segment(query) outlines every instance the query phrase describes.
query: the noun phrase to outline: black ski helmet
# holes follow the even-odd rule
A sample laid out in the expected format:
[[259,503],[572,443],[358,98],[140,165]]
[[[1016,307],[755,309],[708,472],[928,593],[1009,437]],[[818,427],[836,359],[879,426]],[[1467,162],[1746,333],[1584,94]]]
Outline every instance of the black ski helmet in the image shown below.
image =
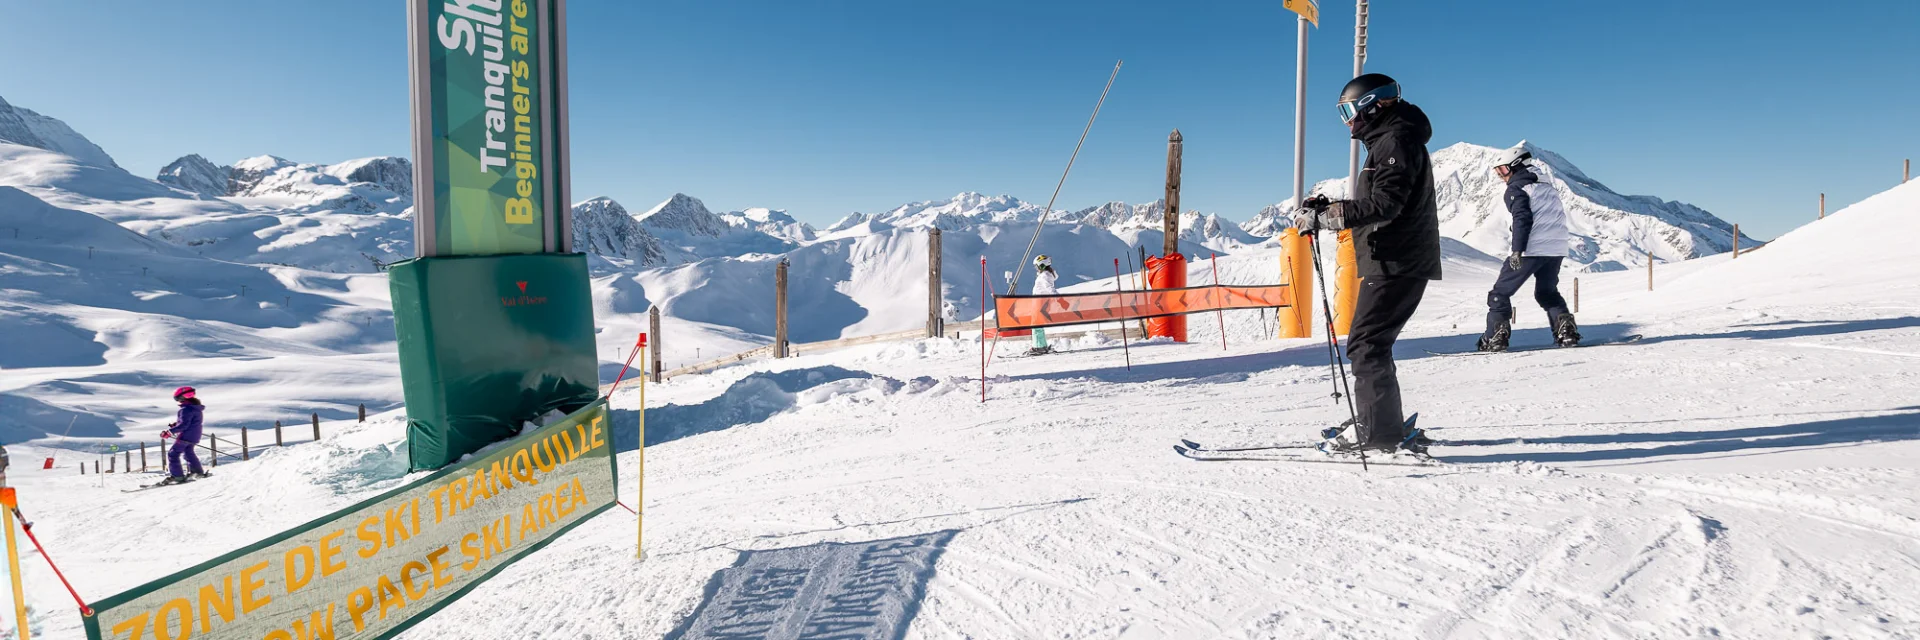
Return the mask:
[[1369,73],[1357,77],[1346,84],[1341,93],[1337,107],[1343,123],[1351,126],[1355,121],[1376,112],[1380,102],[1389,99],[1397,99],[1401,97],[1401,90],[1397,81],[1383,74]]

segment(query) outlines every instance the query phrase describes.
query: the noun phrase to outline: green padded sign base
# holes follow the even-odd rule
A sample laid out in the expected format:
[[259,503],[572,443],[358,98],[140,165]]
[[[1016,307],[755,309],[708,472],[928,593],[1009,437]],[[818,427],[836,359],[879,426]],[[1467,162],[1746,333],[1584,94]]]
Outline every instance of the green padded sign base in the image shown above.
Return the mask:
[[517,435],[522,424],[555,410],[568,414],[593,402],[598,396],[598,373],[587,260],[583,253],[418,258],[390,266],[389,277],[409,427],[410,466],[414,470],[438,469],[482,447]]

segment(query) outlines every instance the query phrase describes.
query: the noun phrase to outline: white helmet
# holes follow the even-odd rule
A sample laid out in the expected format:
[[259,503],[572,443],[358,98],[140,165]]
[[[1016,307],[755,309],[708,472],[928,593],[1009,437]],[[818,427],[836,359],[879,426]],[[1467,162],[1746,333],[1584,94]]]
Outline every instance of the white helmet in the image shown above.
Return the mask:
[[1496,167],[1505,167],[1509,169],[1518,168],[1527,160],[1532,159],[1532,154],[1523,146],[1502,150],[1496,154],[1494,162]]
[[1043,254],[1034,258],[1033,264],[1037,268],[1050,268],[1051,261],[1049,256]]

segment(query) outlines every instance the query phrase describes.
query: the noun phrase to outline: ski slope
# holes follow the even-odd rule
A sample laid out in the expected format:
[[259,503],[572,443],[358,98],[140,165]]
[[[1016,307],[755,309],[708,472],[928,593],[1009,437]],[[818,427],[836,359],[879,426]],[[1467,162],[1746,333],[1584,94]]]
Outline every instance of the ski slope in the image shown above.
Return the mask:
[[[1193,344],[1079,342],[1057,357],[1013,358],[1026,345],[1004,342],[990,366],[988,402],[979,401],[977,343],[943,339],[874,345],[738,366],[649,387],[645,561],[632,560],[633,515],[610,510],[403,635],[407,638],[708,638],[735,584],[726,572],[737,562],[809,562],[863,541],[897,541],[921,552],[898,566],[901,588],[869,592],[871,610],[909,619],[901,638],[1570,638],[1785,637],[1914,638],[1920,627],[1920,347],[1920,263],[1893,243],[1920,233],[1920,182],[1897,188],[1802,228],[1755,252],[1659,266],[1651,293],[1642,272],[1582,274],[1582,323],[1589,338],[1644,333],[1638,344],[1449,359],[1424,352],[1470,348],[1491,273],[1483,258],[1456,250],[1397,351],[1409,405],[1438,439],[1442,466],[1418,467],[1283,462],[1199,463],[1171,452],[1178,437],[1223,444],[1298,441],[1339,418],[1321,341],[1263,339],[1254,320],[1229,321],[1227,350],[1200,335],[1214,320],[1195,315]],[[11,448],[23,509],[83,595],[100,599],[405,482],[404,424],[396,411],[364,424],[328,423],[324,442],[276,450],[185,487],[121,494],[142,477],[72,475],[73,454],[51,437]],[[29,553],[24,570],[36,638],[80,639],[79,617],[38,556]],[[1523,302],[1516,345],[1548,341],[1544,318]],[[630,448],[638,389],[625,386],[614,400]],[[1223,280],[1258,277],[1258,255],[1222,261]],[[284,371],[281,383],[317,394],[326,386]],[[24,464],[52,453],[63,463],[51,473]],[[630,450],[620,460],[629,488],[637,459]],[[210,421],[226,408],[210,399]]]

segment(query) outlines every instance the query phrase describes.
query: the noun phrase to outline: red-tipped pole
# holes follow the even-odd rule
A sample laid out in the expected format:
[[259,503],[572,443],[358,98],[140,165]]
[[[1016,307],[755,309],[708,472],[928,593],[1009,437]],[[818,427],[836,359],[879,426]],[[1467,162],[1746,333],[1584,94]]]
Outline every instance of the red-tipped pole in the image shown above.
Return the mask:
[[981,350],[981,402],[985,403],[987,391],[986,370],[987,359],[986,344],[986,328],[988,303],[987,294],[987,261],[983,255],[980,259],[982,279],[982,286],[981,307],[982,307],[980,340]]
[[[1219,320],[1223,350],[1227,350],[1227,339],[1224,324],[1224,319],[1223,310],[1216,309]],[[1216,295],[1219,291],[1217,288],[1220,284],[1218,273],[1217,260],[1217,253],[1211,253],[1211,262],[1214,284],[1216,288]]]
[[[1126,324],[1123,320],[1120,324],[1120,332],[1123,344],[1123,354],[1126,359],[1126,369],[1130,372],[1130,350],[1128,344],[1126,333]],[[1114,259],[1114,266],[1116,273],[1115,285],[1116,289],[1124,301],[1124,291],[1121,287],[1121,275],[1119,263],[1119,258]]]
[[617,377],[615,382],[610,388],[606,396],[610,398],[617,389],[624,377],[630,366],[632,361],[647,344],[647,334],[643,332],[639,334],[635,349],[631,351],[620,373]]

